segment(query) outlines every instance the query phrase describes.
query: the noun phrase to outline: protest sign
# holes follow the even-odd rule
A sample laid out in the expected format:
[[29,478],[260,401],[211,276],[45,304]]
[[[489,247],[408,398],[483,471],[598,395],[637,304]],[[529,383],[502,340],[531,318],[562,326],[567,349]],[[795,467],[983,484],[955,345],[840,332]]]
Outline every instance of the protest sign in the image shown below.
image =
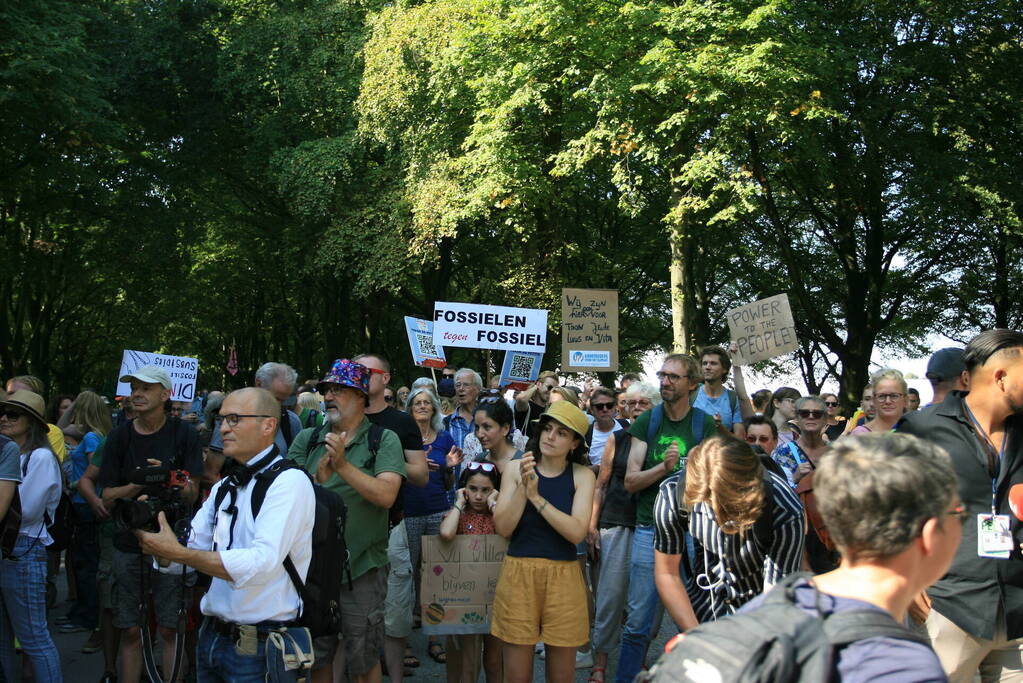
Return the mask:
[[570,371],[613,371],[618,369],[618,290],[586,289],[563,288],[561,297],[563,329],[562,340],[562,369]]
[[421,607],[423,632],[428,635],[439,635],[489,633],[493,600],[498,578],[508,543],[507,539],[497,535],[459,535],[451,541],[445,541],[439,536],[423,536],[422,541],[422,568]]
[[[167,371],[171,379],[172,385],[171,401],[192,401],[195,395],[198,366],[198,359],[130,350],[124,350],[122,356],[118,378],[134,372],[140,368],[149,365],[157,366]],[[131,391],[130,384],[118,381],[117,394],[123,396],[130,395]]]
[[546,346],[547,318],[548,312],[544,310],[447,302],[436,302],[434,314],[434,346],[530,351],[543,353]]
[[501,373],[499,385],[504,388],[509,388],[515,390],[524,390],[538,378],[542,361],[543,354],[521,351],[506,351]]
[[423,367],[440,368],[445,367],[446,363],[443,347],[434,344],[433,321],[418,319],[406,316],[404,318],[411,351],[415,365]]
[[732,360],[737,365],[746,365],[778,356],[794,351],[799,347],[788,297],[785,293],[739,307],[726,313],[731,339],[737,344],[738,350]]

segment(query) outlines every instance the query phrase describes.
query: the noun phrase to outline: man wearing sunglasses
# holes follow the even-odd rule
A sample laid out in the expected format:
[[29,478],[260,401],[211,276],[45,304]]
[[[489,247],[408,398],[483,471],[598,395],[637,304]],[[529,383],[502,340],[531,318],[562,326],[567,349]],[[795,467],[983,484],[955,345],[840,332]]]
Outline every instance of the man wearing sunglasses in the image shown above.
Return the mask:
[[981,333],[970,341],[961,357],[968,376],[969,393],[953,389],[942,401],[905,416],[897,431],[916,435],[942,447],[950,454],[959,481],[958,494],[969,514],[958,550],[948,572],[927,591],[932,605],[925,626],[951,682],[973,681],[978,669],[983,681],[1023,680],[1023,556],[1019,553],[1023,531],[1017,511],[1010,504],[1010,490],[1023,488],[1023,371],[1023,332],[998,329]]
[[590,463],[595,469],[599,469],[605,445],[609,437],[615,432],[628,428],[629,424],[625,419],[615,419],[616,402],[613,390],[603,387],[598,387],[591,392],[590,405],[590,412],[594,419],[586,436],[586,441],[590,444],[589,457]]

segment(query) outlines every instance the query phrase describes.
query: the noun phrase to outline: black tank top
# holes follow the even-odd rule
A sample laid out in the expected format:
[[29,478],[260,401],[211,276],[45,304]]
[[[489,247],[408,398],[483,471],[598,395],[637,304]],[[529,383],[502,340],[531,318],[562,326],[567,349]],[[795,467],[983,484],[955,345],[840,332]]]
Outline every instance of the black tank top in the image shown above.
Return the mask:
[[624,483],[631,446],[632,436],[625,430],[614,433],[610,438],[615,439],[615,450],[611,476],[608,482],[599,519],[599,528],[607,528],[620,526],[635,528],[636,507],[635,496],[624,489]]
[[[531,503],[527,501],[525,508],[508,547],[507,554],[516,557],[530,557],[574,561],[576,557],[576,547],[555,530],[541,515]],[[541,474],[537,468],[539,494],[552,506],[565,513],[571,515],[575,489],[572,463],[566,463],[565,471],[554,477],[548,478]]]

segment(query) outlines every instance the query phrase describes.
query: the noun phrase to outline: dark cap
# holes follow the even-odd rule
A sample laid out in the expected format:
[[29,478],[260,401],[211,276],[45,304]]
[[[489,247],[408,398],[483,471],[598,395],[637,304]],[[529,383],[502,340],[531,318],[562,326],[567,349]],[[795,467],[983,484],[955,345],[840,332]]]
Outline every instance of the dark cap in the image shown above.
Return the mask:
[[945,348],[937,351],[930,357],[925,374],[927,378],[939,381],[949,381],[955,379],[966,369],[963,360],[964,350],[959,348]]

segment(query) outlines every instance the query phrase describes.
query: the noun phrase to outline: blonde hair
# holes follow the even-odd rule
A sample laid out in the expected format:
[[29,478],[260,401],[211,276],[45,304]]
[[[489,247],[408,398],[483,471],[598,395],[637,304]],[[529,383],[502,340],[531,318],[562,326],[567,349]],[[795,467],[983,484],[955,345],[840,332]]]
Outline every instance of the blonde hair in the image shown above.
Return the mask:
[[302,392],[297,399],[297,404],[301,409],[319,410],[321,401],[318,393],[312,392]]
[[902,372],[896,369],[888,368],[877,371],[872,375],[869,386],[874,390],[879,382],[887,380],[896,381],[901,387],[901,392],[904,394],[908,393],[908,386],[906,381]]
[[106,436],[113,429],[109,409],[102,397],[91,391],[86,390],[81,392],[75,399],[71,418],[71,422],[99,435]]
[[762,513],[766,502],[763,480],[764,469],[758,457],[748,444],[734,437],[721,435],[707,439],[689,454],[686,465],[684,503],[688,508],[702,502],[709,506],[720,529],[726,534],[741,534],[751,529]]
[[577,394],[571,388],[558,386],[550,388],[550,393],[555,393],[561,396],[565,400],[577,407],[579,407],[579,402]]

